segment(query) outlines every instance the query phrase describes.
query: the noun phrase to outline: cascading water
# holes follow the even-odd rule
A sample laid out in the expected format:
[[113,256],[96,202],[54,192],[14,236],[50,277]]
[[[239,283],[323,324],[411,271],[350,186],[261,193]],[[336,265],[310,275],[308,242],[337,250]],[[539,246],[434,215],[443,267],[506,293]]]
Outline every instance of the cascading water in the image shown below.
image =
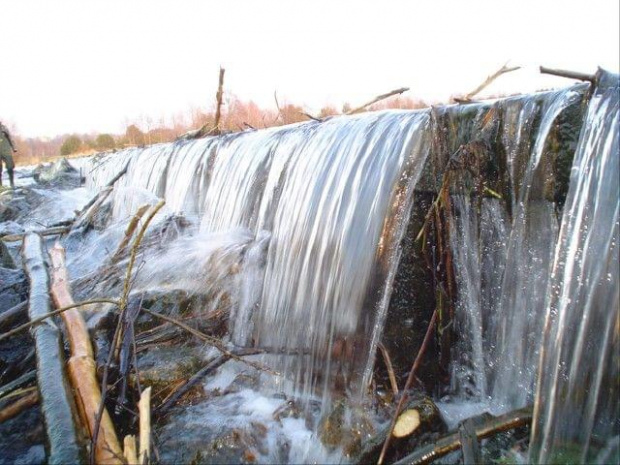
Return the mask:
[[[194,222],[189,232],[155,255],[141,270],[136,284],[144,288],[167,285],[192,291],[205,286],[219,300],[231,300],[229,334],[234,345],[264,348],[263,362],[285,375],[268,381],[267,391],[281,391],[308,404],[320,398],[324,414],[331,408],[330,400],[344,396],[358,401],[371,381],[376,345],[381,337],[400,255],[400,245],[414,200],[416,186],[438,150],[430,141],[443,137],[431,122],[432,111],[378,113],[128,150],[94,162],[89,181],[91,187],[101,187],[128,162],[128,170],[113,192],[113,216],[118,222],[128,219],[142,203],[152,203],[154,196],[166,198],[168,213],[182,214]],[[578,151],[558,242],[561,181],[554,170],[576,149],[568,143],[563,158],[558,156],[564,135],[564,113],[579,113],[587,86],[578,86],[565,90],[495,102],[483,120],[495,119],[498,123],[477,128],[467,123],[457,128],[459,144],[482,138],[496,149],[489,164],[503,157],[505,179],[498,181],[500,195],[469,198],[461,189],[452,192],[450,238],[456,281],[455,343],[452,348],[452,393],[459,402],[479,402],[497,412],[532,403],[549,280],[554,291],[548,318],[544,359],[554,367],[567,356],[568,346],[594,347],[583,342],[592,327],[606,330],[594,353],[607,357],[596,371],[592,360],[580,355],[571,370],[583,372],[582,380],[598,379],[595,391],[579,392],[574,383],[565,381],[563,369],[541,379],[533,452],[537,460],[547,461],[557,425],[573,407],[555,400],[555,389],[563,384],[574,403],[586,399],[588,428],[606,439],[617,433],[618,407],[598,388],[614,385],[612,347],[618,347],[617,311],[606,324],[596,323],[605,303],[618,308],[618,272],[611,269],[618,259],[618,179],[610,174],[617,163],[617,105],[609,95],[595,96]],[[253,398],[245,391],[237,395],[238,405],[218,401],[201,413],[208,415],[247,415],[252,404],[268,418],[279,401]],[[563,329],[566,323],[578,328],[576,303],[586,308],[588,326],[575,336]],[[308,460],[308,451],[282,455],[282,451],[265,455],[267,461]],[[568,264],[573,249],[586,252],[576,260],[591,280],[585,283]],[[593,244],[608,229],[608,248]],[[610,259],[604,265],[590,261],[596,252]],[[604,402],[596,403],[596,396],[612,403],[606,417]],[[599,160],[593,154],[600,151],[611,154]],[[588,211],[591,227],[579,211]],[[410,315],[414,325],[419,325],[419,315]],[[445,109],[458,114],[462,106]],[[599,208],[604,197],[612,203]]]
[[[508,206],[505,199],[482,198],[480,214],[475,200],[461,195],[453,196],[454,222],[449,225],[457,287],[455,330],[458,338],[452,358],[452,393],[458,398],[482,401],[490,399],[492,410],[501,412],[526,405],[531,400],[540,344],[546,286],[551,258],[557,234],[556,206],[545,191],[549,184],[551,160],[547,146],[550,132],[558,117],[567,107],[579,104],[583,94],[573,88],[546,95],[543,100],[527,99],[517,102],[501,102],[497,105],[499,117],[504,123],[500,141],[506,156],[512,202]],[[481,137],[481,130],[474,130],[470,137]],[[492,157],[498,158],[500,152],[497,148]],[[507,218],[512,211],[512,222]]]
[[530,460],[537,463],[565,462],[596,463],[618,463],[620,456],[620,390],[618,385],[620,373],[620,310],[619,233],[620,199],[619,86],[618,76],[599,73],[599,84],[591,100],[572,169],[570,187],[562,220],[560,235],[554,258],[547,302],[544,348],[541,358],[530,454]]
[[[119,183],[119,193],[138,187],[167,198],[170,210],[198,215],[202,233],[210,233],[245,228],[261,241],[260,254],[250,260],[266,262],[262,267],[250,267],[240,280],[241,290],[231,320],[231,332],[237,344],[258,346],[277,353],[306,353],[301,357],[272,357],[270,364],[294,381],[296,393],[303,398],[318,394],[327,399],[340,382],[340,390],[355,386],[357,396],[364,392],[362,379],[368,373],[390,288],[387,281],[396,262],[397,245],[406,219],[414,186],[425,160],[428,116],[425,112],[400,112],[330,120],[320,124],[308,124],[146,149],[135,149],[117,157],[129,159],[128,173]],[[116,195],[113,214],[118,218],[139,206],[122,195]],[[112,170],[98,169],[91,182],[100,186],[114,174]],[[352,377],[359,381],[347,386]]]

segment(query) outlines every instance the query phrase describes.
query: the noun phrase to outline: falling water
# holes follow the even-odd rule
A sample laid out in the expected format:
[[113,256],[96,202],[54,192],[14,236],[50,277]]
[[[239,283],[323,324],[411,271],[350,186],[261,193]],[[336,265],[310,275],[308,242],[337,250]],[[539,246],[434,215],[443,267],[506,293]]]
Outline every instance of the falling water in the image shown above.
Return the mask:
[[128,174],[120,180],[114,206],[114,216],[119,219],[138,207],[137,202],[122,193],[141,189],[166,198],[169,211],[198,216],[200,234],[221,233],[243,228],[252,232],[256,244],[249,246],[244,257],[246,265],[239,278],[239,290],[230,325],[233,340],[239,345],[255,345],[277,353],[305,353],[302,357],[272,356],[268,362],[294,382],[295,393],[303,398],[313,395],[328,397],[333,390],[353,389],[358,396],[364,391],[361,379],[368,374],[374,346],[381,331],[382,317],[389,298],[389,280],[397,261],[398,245],[410,206],[414,186],[427,154],[428,112],[390,112],[343,118],[195,141],[161,145],[145,149],[134,149],[116,154],[117,162],[100,166],[91,176],[90,185],[101,186],[116,172],[108,166],[120,166],[128,159]]
[[[324,407],[333,395],[360,398],[370,381],[376,346],[382,333],[403,236],[413,202],[416,184],[430,163],[431,139],[446,137],[433,130],[429,111],[376,113],[202,139],[126,150],[95,161],[89,180],[90,187],[101,187],[127,163],[127,174],[119,181],[112,198],[114,220],[122,221],[155,196],[167,199],[167,213],[184,214],[194,226],[142,270],[142,286],[170,283],[190,289],[196,284],[185,270],[207,269],[213,253],[222,258],[223,268],[198,274],[233,299],[228,329],[234,345],[264,348],[263,361],[286,376],[274,380],[276,389],[305,400],[322,397]],[[556,191],[557,129],[564,113],[581,107],[586,86],[496,102],[497,121],[487,133],[506,174],[500,198],[452,195],[452,220],[449,231],[457,287],[455,328],[457,339],[452,351],[452,392],[460,401],[490,401],[494,411],[504,411],[533,402],[537,362],[543,359],[532,458],[544,462],[557,455],[559,446],[573,440],[585,448],[580,457],[591,458],[589,435],[599,441],[592,450],[612,450],[618,438],[617,366],[618,340],[618,105],[617,86],[594,95],[575,160],[562,222],[557,219],[562,206]],[[476,140],[478,129],[464,123],[456,139]],[[567,419],[575,411],[581,422]],[[540,358],[544,332],[546,349]],[[416,325],[420,315],[410,315]]]
[[619,387],[620,320],[619,223],[620,207],[619,76],[599,73],[600,83],[591,100],[572,169],[570,187],[562,220],[560,235],[554,258],[547,304],[544,347],[541,357],[530,458],[534,462],[619,463],[620,418]]
[[[582,94],[573,88],[546,95],[542,100],[527,98],[517,104],[502,102],[499,107],[504,123],[501,137],[510,182],[511,206],[505,200],[483,199],[479,215],[474,201],[462,196],[453,196],[455,220],[450,232],[457,283],[457,310],[455,318],[455,331],[458,337],[452,360],[452,393],[461,398],[483,400],[489,395],[495,411],[503,411],[522,406],[531,401],[542,331],[546,285],[557,232],[556,206],[547,192],[549,182],[551,161],[547,145],[550,132],[558,117],[566,108],[581,102]],[[470,137],[481,137],[475,131]],[[512,222],[507,218],[512,211]]]

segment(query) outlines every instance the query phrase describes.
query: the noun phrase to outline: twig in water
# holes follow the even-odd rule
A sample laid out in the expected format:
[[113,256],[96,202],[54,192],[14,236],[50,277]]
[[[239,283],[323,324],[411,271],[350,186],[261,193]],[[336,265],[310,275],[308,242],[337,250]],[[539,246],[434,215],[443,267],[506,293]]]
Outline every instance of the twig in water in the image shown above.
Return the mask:
[[117,349],[118,342],[122,336],[122,326],[126,309],[132,280],[131,275],[136,258],[138,249],[143,238],[150,223],[156,214],[164,205],[166,201],[162,200],[152,208],[145,221],[132,246],[131,253],[123,288],[123,292],[118,304],[119,308],[119,319],[114,333],[107,360],[104,368],[101,385],[101,402],[96,417],[95,426],[91,442],[90,464],[95,464],[94,447],[97,442],[100,428],[101,419],[105,408],[105,402],[107,395],[107,381],[110,367],[114,358],[118,356]]
[[381,352],[385,363],[393,393],[396,397],[398,395],[399,391],[391,360],[390,356],[385,346],[382,342],[378,342],[378,347]]
[[396,422],[407,397],[408,397],[407,392],[411,385],[417,370],[421,362],[421,361],[431,337],[433,328],[435,327],[437,316],[437,308],[435,308],[428,327],[422,344],[413,364],[403,390],[403,392],[393,416],[391,424],[378,461],[378,465],[382,464],[390,442]]
[[18,415],[23,411],[39,402],[39,396],[38,392],[35,388],[25,396],[19,399],[11,404],[0,410],[0,424]]
[[24,330],[36,325],[49,318],[60,314],[68,310],[81,307],[87,305],[98,303],[111,303],[119,306],[119,301],[103,298],[101,299],[94,299],[67,306],[45,314],[39,317],[33,319],[28,322],[0,335],[0,341],[8,338]]
[[162,314],[157,313],[142,307],[142,311],[155,317],[173,324],[183,329],[219,350],[224,355],[248,365],[260,371],[263,371],[276,376],[279,376],[280,374],[269,368],[257,363],[246,360],[227,349],[225,347],[221,340],[207,335],[173,318]]

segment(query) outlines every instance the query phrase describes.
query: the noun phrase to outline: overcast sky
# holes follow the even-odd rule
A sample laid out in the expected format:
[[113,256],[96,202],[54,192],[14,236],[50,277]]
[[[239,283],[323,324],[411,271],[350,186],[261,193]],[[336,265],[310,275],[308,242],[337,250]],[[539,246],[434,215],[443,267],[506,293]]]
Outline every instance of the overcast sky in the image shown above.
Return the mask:
[[1,0],[0,119],[15,125],[21,136],[48,136],[72,132],[123,132],[124,123],[149,116],[155,120],[196,107],[207,107],[213,103],[219,65],[226,68],[225,90],[264,106],[274,106],[273,94],[276,89],[280,100],[302,103],[315,110],[327,103],[363,103],[376,95],[403,86],[411,87],[409,96],[430,101],[445,101],[450,95],[467,93],[506,61],[524,68],[501,78],[488,89],[487,93],[528,91],[570,85],[569,80],[538,75],[539,65],[594,73],[598,65],[617,72],[619,68],[619,4],[618,0],[548,1],[439,1],[283,1],[90,0]]

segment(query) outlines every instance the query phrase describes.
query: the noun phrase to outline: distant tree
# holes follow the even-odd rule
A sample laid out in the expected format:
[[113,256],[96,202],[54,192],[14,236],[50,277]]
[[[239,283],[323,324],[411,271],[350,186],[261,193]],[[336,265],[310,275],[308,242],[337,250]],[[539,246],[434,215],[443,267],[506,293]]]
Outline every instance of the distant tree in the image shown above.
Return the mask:
[[100,134],[96,137],[95,142],[96,148],[100,150],[109,150],[115,148],[115,141],[113,137],[109,134]]
[[67,138],[63,143],[60,148],[60,154],[63,156],[69,155],[78,152],[82,145],[82,140],[77,136],[74,135]]
[[143,145],[145,142],[145,137],[143,132],[134,124],[128,126],[125,133],[125,137],[128,144],[133,145]]

